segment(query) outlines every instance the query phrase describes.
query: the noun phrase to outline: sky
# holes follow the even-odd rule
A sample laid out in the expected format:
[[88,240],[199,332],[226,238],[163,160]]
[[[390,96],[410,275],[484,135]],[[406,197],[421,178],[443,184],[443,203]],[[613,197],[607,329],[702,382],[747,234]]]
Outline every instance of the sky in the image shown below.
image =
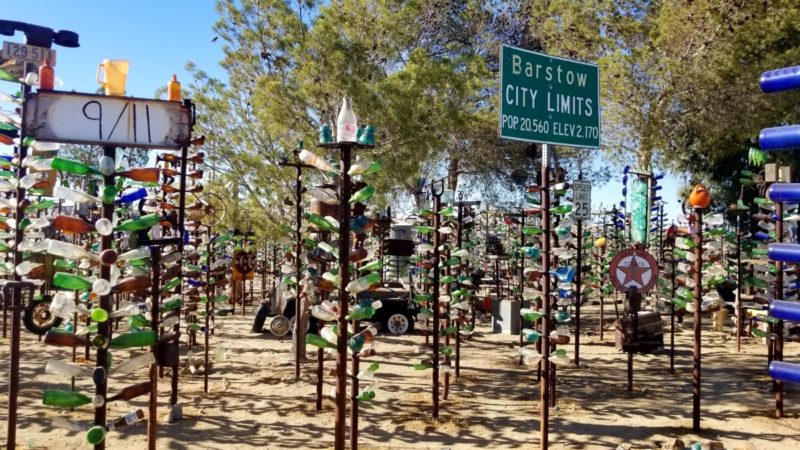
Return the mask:
[[[57,53],[56,77],[62,78],[64,85],[58,89],[94,93],[99,86],[95,79],[98,64],[105,59],[127,59],[130,63],[126,92],[129,96],[150,98],[176,74],[179,81],[189,82],[189,74],[183,69],[189,60],[212,76],[222,76],[223,72],[218,64],[223,55],[221,42],[210,42],[214,36],[212,26],[217,19],[213,0],[24,0],[0,0],[6,6],[3,19],[31,23],[59,30],[63,29],[78,32],[80,41],[80,48],[53,47]],[[609,207],[622,200],[621,167],[618,174],[612,174],[610,182],[602,186],[594,186],[592,193],[593,211],[601,206]],[[668,217],[675,217],[680,209],[676,196],[681,182],[669,174],[661,183]],[[21,43],[25,37],[18,32],[13,37],[0,36],[4,40]],[[0,153],[10,153],[10,149],[0,146]],[[0,87],[7,92],[12,91],[4,82]]]

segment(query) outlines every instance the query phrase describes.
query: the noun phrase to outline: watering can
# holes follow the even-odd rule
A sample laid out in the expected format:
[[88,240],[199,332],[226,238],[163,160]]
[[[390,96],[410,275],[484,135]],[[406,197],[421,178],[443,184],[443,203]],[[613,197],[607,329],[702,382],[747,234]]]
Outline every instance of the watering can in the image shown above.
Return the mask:
[[[98,65],[96,81],[105,88],[106,95],[121,96],[125,94],[126,77],[129,69],[129,62],[126,60],[117,60],[105,59],[102,63]],[[104,74],[104,81],[100,79],[101,68]]]

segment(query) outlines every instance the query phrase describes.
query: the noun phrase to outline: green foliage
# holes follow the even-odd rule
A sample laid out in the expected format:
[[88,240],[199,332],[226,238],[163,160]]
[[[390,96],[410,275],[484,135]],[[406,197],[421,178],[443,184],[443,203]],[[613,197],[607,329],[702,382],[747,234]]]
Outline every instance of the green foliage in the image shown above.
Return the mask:
[[[416,189],[417,179],[448,176],[451,190],[463,179],[468,190],[480,190],[490,197],[501,198],[512,192],[510,174],[536,170],[525,157],[525,145],[497,139],[498,50],[502,42],[565,57],[596,62],[600,65],[604,156],[613,162],[636,158],[641,169],[657,165],[713,182],[724,180],[744,164],[745,151],[760,128],[798,120],[797,94],[768,96],[757,90],[758,75],[764,70],[795,64],[800,54],[800,5],[790,0],[723,2],[715,0],[506,0],[407,1],[397,0],[348,0],[287,2],[283,0],[222,0],[217,2],[219,21],[213,26],[226,55],[220,63],[226,72],[224,80],[214,79],[190,63],[194,81],[187,87],[198,105],[198,132],[206,135],[207,158],[216,173],[212,188],[229,200],[231,225],[246,208],[259,232],[276,236],[276,226],[292,216],[282,201],[293,185],[294,170],[277,165],[302,140],[311,149],[322,124],[334,125],[342,97],[350,94],[360,123],[374,125],[378,131],[378,148],[362,156],[383,161],[384,171],[371,180],[383,197],[375,199],[378,206]],[[558,149],[562,164],[574,174],[580,160],[588,177],[600,182],[608,173],[596,154],[587,157],[587,151]],[[322,174],[304,174],[306,186],[325,180]]]

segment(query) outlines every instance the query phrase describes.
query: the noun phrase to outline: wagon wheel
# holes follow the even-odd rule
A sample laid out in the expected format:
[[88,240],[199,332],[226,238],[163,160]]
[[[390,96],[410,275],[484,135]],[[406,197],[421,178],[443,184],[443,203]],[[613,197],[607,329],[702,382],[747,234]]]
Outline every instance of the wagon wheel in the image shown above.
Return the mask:
[[224,200],[217,194],[210,192],[201,194],[197,199],[203,206],[201,209],[194,210],[189,213],[192,220],[199,221],[203,226],[210,227],[215,227],[221,224],[225,216],[225,207]]

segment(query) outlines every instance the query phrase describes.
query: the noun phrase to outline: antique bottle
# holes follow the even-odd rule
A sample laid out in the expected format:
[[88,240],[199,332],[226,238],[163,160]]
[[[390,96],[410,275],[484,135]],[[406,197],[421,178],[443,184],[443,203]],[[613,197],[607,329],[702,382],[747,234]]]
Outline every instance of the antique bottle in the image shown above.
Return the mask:
[[179,102],[182,100],[181,85],[177,79],[177,75],[173,73],[172,78],[169,82],[167,87],[167,91],[168,101],[175,101]]
[[127,426],[132,425],[145,419],[145,415],[144,411],[140,408],[108,424],[107,424],[106,428],[110,431]]
[[49,90],[53,90],[55,82],[54,68],[50,63],[48,58],[45,58],[43,64],[39,67],[38,74],[38,91]]
[[357,139],[357,129],[358,131],[357,119],[352,109],[351,101],[350,97],[345,96],[343,100],[341,108],[337,118],[337,130],[336,134],[337,142],[342,143],[342,142],[355,143]]

